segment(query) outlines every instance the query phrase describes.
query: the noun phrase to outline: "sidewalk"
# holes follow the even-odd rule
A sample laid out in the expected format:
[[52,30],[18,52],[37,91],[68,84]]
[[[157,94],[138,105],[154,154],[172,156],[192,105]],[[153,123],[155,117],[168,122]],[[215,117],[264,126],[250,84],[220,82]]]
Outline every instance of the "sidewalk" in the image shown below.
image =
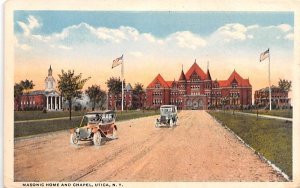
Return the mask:
[[[293,121],[293,118],[287,118],[283,117],[275,116],[268,115],[258,114],[258,117],[268,118],[273,119],[284,120],[289,121]],[[237,112],[234,113],[240,114],[253,116],[257,116],[257,114],[251,113]]]

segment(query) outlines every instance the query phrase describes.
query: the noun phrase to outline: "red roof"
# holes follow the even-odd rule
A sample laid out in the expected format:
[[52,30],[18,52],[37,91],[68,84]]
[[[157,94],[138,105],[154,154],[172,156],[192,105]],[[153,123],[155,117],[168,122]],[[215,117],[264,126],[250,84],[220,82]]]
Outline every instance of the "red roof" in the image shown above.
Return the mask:
[[231,84],[235,79],[236,81],[239,87],[240,86],[247,87],[251,87],[251,85],[249,81],[249,79],[244,79],[234,70],[227,80],[222,80],[218,81],[219,85],[219,87],[227,87],[231,86]]
[[181,74],[179,78],[179,81],[186,81],[186,77],[183,71],[182,69]]
[[194,62],[194,63],[191,67],[187,72],[185,75],[187,80],[190,80],[191,75],[192,75],[195,71],[197,75],[203,80],[207,79],[206,78],[206,75],[196,62]]
[[206,80],[211,80],[211,77],[209,69],[208,68],[207,72],[206,76],[207,74]]
[[174,81],[167,81],[165,82],[169,85],[167,86],[171,88]]
[[159,73],[155,78],[147,87],[148,88],[154,88],[156,83],[158,83],[163,87],[168,88],[169,86],[169,85],[163,78]]

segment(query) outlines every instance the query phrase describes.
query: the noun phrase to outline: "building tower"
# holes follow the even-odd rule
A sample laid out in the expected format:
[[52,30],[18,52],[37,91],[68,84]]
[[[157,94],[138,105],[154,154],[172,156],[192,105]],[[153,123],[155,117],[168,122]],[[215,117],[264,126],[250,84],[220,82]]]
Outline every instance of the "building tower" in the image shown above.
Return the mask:
[[50,68],[48,70],[48,75],[45,80],[45,91],[52,92],[50,91],[55,91],[55,80],[53,76],[52,75],[52,69],[50,64]]

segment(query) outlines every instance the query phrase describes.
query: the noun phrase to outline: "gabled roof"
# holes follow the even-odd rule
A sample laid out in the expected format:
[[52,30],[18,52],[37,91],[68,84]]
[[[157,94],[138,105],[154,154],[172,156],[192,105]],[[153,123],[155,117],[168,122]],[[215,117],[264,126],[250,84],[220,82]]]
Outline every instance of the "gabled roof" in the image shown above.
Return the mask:
[[170,87],[171,88],[173,83],[176,81],[166,81],[166,82],[169,88]]
[[132,87],[130,83],[128,83],[124,89],[124,90],[129,91],[133,90],[132,89]]
[[158,83],[163,87],[167,88],[170,86],[168,84],[159,73],[154,79],[147,87],[147,88],[151,88],[155,87],[155,84]]
[[207,69],[206,80],[211,80],[211,76],[209,70],[210,69]]
[[244,79],[234,70],[227,80],[222,80],[218,81],[220,87],[227,87],[231,86],[231,83],[235,81],[237,82],[238,86],[249,87],[251,87],[251,85],[249,81],[249,79]]
[[182,69],[181,74],[179,78],[179,81],[186,81],[186,77],[183,71]]
[[206,79],[206,75],[196,62],[196,60],[193,65],[191,67],[187,72],[185,75],[187,80],[190,80],[191,75],[195,72],[202,80],[205,80]]

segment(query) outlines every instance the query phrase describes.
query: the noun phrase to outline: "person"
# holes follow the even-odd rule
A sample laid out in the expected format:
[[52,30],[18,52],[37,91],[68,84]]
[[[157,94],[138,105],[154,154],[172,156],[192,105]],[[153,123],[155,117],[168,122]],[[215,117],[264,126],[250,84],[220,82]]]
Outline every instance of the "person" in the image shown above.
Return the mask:
[[100,118],[99,114],[96,114],[96,119],[95,117],[94,121],[101,121],[101,116]]

